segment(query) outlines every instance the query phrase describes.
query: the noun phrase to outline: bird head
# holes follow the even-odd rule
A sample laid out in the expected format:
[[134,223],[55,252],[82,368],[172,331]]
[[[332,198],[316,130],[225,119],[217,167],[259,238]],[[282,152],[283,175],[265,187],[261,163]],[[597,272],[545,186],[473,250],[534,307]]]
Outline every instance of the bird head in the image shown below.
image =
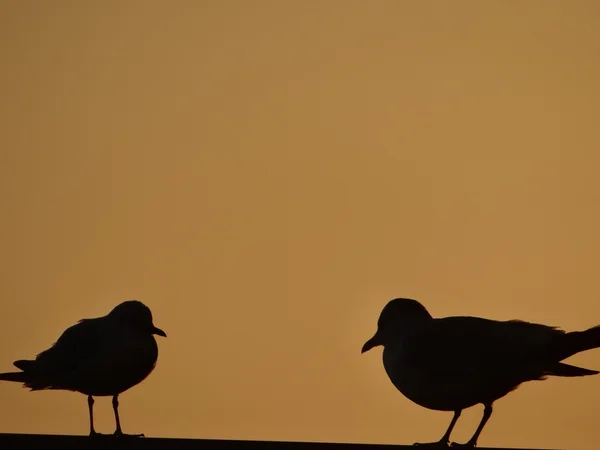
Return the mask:
[[378,320],[377,331],[373,337],[366,342],[362,348],[361,354],[377,346],[381,345],[385,346],[389,339],[392,339],[404,330],[418,324],[431,319],[432,317],[424,306],[416,300],[404,298],[397,298],[388,302],[382,311]]
[[137,300],[129,300],[117,305],[109,314],[110,317],[144,332],[161,336],[166,337],[166,333],[162,330],[154,326],[153,321],[152,314],[149,308],[141,302]]

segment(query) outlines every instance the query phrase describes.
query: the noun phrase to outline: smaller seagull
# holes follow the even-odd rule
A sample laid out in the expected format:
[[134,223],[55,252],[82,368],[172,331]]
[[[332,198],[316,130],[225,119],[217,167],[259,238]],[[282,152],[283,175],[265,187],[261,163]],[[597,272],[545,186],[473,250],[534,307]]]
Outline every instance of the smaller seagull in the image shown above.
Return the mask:
[[[433,318],[424,306],[414,299],[398,298],[389,302],[380,313],[376,334],[363,345],[362,354],[376,346],[383,345],[383,365],[391,381],[400,392],[416,404],[432,410],[452,411],[454,415],[446,432],[438,442],[413,445],[437,448],[457,447],[466,448],[476,447],[479,436],[492,413],[493,403],[518,387],[521,383],[533,380],[544,380],[548,376],[571,377],[594,375],[600,372],[566,364],[561,361],[579,352],[600,347],[600,325],[584,331],[566,332],[556,327],[516,320],[498,321],[475,317],[459,317]],[[480,403],[484,405],[483,417],[473,436],[466,444],[449,443],[451,433],[463,410]]]
[[165,332],[154,326],[150,309],[138,300],[130,300],[119,304],[106,316],[81,320],[67,329],[63,333],[52,347],[38,354],[35,360],[18,360],[13,363],[21,372],[0,373],[0,380],[19,382],[33,391],[47,389],[76,391],[88,396],[88,403],[90,427],[90,436],[97,436],[93,422],[93,412],[94,396],[112,396],[112,403],[116,424],[115,436],[143,436],[143,434],[133,435],[126,435],[122,432],[118,411],[118,395],[143,381],[154,369],[158,355],[158,347],[153,335],[166,336]]

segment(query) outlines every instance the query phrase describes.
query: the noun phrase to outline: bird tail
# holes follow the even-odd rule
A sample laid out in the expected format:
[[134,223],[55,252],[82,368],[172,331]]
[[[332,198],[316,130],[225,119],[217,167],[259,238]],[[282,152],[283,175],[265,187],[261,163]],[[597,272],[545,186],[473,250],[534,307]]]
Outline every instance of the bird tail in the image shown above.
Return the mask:
[[22,370],[22,372],[16,372],[0,373],[0,380],[7,381],[26,383],[26,384],[32,381],[34,371],[35,361],[29,360],[18,360],[13,363],[16,367]]
[[[600,347],[600,326],[597,326],[583,331],[569,332],[564,334],[556,341],[557,345],[552,352],[558,361],[561,361],[580,352]],[[545,374],[564,377],[571,377],[593,375],[600,373],[599,371],[587,369],[559,362],[555,362],[547,370]]]
[[581,376],[594,375],[600,373],[599,371],[582,368],[575,366],[563,363],[558,362],[548,369],[545,375],[551,375],[565,377],[576,377]]
[[0,380],[7,381],[26,383],[29,379],[29,378],[25,372],[11,372],[7,373],[0,373]]
[[564,335],[561,348],[560,360],[567,358],[579,352],[588,350],[600,347],[600,325],[584,331],[569,332]]
[[20,369],[25,372],[32,372],[34,368],[36,361],[32,360],[17,360],[12,364],[16,367]]

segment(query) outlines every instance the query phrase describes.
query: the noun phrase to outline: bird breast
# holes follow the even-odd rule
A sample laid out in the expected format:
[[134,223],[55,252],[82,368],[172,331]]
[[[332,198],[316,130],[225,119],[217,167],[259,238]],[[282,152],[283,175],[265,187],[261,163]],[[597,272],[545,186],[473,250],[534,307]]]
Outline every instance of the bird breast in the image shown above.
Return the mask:
[[95,356],[90,358],[74,375],[73,382],[77,390],[85,394],[98,396],[115,395],[125,391],[144,380],[154,369],[158,355],[157,343],[152,335],[127,329],[114,330],[110,337],[106,338]]
[[394,386],[406,397],[418,405],[432,410],[451,411],[467,408],[481,402],[488,387],[482,384],[484,378],[479,374],[464,373],[445,367],[436,368],[435,365],[426,365],[415,362],[408,358],[405,345],[401,342],[392,346],[385,346],[383,353],[383,363],[387,374]]

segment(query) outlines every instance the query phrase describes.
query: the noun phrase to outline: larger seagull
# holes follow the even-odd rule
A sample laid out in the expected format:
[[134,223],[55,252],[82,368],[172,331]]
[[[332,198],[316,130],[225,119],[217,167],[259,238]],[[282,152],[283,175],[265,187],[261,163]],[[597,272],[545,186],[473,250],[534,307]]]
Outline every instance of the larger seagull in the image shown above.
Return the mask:
[[125,436],[121,428],[118,411],[118,395],[144,380],[154,369],[158,355],[158,347],[153,335],[166,336],[165,332],[154,326],[150,309],[138,300],[130,300],[117,305],[110,313],[103,317],[84,319],[64,331],[53,346],[37,355],[34,360],[18,360],[13,363],[21,372],[0,373],[0,380],[19,382],[34,391],[48,389],[77,391],[88,396],[90,436],[96,436],[93,420],[93,412],[94,396],[111,396],[116,425],[115,436]]
[[[474,317],[433,318],[422,304],[413,299],[397,298],[389,302],[381,312],[376,333],[362,348],[363,353],[378,345],[383,345],[383,365],[390,379],[399,391],[418,405],[434,410],[451,411],[454,415],[446,432],[438,442],[415,445],[439,448],[452,447],[473,448],[492,413],[493,403],[518,387],[521,383],[532,380],[542,380],[549,376],[572,377],[594,375],[600,372],[566,364],[561,361],[579,352],[600,347],[600,325],[584,331],[566,332],[555,327],[515,320],[497,321]],[[450,444],[450,435],[463,409],[477,404],[484,404],[483,417],[472,438],[465,444]]]

